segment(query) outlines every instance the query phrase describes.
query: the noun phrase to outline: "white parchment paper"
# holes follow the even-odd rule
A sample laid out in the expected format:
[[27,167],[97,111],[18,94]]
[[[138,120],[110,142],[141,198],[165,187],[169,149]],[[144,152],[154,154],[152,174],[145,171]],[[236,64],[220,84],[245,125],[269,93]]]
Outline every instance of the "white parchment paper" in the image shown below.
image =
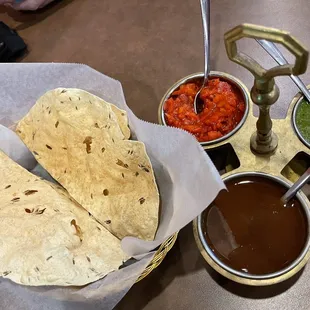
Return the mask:
[[112,309],[127,292],[151,260],[155,252],[153,250],[171,235],[178,231],[201,213],[213,200],[224,185],[216,169],[204,151],[192,136],[184,131],[152,124],[139,120],[126,105],[120,82],[110,78],[84,65],[74,64],[0,64],[0,148],[8,155],[27,169],[48,179],[49,176],[36,162],[31,154],[15,134],[8,128],[12,126],[25,115],[38,98],[47,91],[59,87],[70,87],[84,89],[127,111],[131,130],[136,138],[145,143],[148,154],[152,162],[161,197],[162,208],[159,227],[154,241],[144,241],[131,237],[123,238],[122,243],[123,250],[138,259],[135,263],[112,273],[101,280],[81,288],[43,287],[25,287],[17,285],[7,279],[0,279],[0,297],[9,294],[15,296],[14,303],[6,303],[3,297],[0,309]]

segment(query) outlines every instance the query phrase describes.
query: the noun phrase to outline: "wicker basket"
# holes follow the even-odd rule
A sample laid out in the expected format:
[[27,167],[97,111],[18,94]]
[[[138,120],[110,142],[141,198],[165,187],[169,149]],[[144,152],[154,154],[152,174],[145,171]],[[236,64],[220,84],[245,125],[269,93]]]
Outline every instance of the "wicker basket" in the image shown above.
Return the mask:
[[159,266],[167,254],[171,249],[175,243],[177,239],[178,233],[176,233],[170,237],[164,242],[161,245],[157,251],[154,257],[150,263],[143,272],[137,280],[136,283],[142,280],[143,279],[156,268]]

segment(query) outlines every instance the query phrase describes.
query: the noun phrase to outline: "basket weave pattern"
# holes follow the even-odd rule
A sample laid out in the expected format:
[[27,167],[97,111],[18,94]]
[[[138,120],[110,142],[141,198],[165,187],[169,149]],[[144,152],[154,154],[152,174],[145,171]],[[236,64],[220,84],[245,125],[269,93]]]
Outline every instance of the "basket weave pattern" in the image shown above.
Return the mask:
[[171,249],[175,243],[177,239],[178,233],[175,233],[175,234],[171,236],[164,242],[161,245],[157,251],[149,265],[146,268],[137,280],[136,283],[142,280],[156,268],[159,266],[167,254]]

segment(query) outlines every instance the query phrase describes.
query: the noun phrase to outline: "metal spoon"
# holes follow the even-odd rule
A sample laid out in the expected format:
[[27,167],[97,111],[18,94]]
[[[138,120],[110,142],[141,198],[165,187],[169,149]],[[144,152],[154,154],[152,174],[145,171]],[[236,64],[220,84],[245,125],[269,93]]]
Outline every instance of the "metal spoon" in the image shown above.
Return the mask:
[[204,105],[203,99],[202,101],[199,96],[201,91],[208,81],[209,70],[210,48],[210,0],[200,0],[202,18],[203,24],[204,46],[204,80],[202,86],[198,92],[197,93],[194,100],[194,110],[196,114],[200,113],[203,109]]
[[[279,65],[283,65],[288,64],[288,62],[285,58],[281,52],[273,42],[270,42],[266,40],[260,40],[256,40],[263,48]],[[298,76],[291,75],[290,77],[301,91],[309,103],[310,103],[310,93],[306,86]]]
[[281,198],[281,200],[283,203],[287,203],[291,198],[295,196],[298,191],[310,180],[310,166],[306,171],[292,186]]

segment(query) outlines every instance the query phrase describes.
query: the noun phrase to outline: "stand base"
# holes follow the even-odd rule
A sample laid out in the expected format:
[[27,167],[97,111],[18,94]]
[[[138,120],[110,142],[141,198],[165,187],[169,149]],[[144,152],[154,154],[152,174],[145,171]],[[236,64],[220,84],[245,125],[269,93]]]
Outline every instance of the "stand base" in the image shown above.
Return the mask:
[[261,154],[269,154],[273,153],[276,149],[278,145],[278,139],[277,135],[273,132],[271,132],[271,135],[269,141],[264,143],[264,142],[259,141],[257,132],[256,132],[252,134],[250,141],[251,150],[256,153]]

